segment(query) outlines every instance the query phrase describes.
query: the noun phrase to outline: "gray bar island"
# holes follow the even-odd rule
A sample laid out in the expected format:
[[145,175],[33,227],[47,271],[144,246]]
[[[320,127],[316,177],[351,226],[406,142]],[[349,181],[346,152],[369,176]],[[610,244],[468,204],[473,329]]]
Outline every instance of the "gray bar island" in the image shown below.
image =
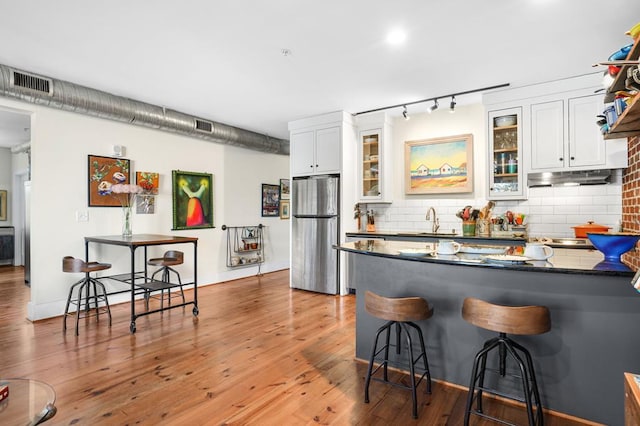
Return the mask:
[[349,287],[356,289],[356,358],[368,361],[375,332],[384,322],[370,316],[364,309],[364,292],[368,290],[387,297],[421,296],[427,299],[434,309],[433,318],[419,323],[424,332],[431,373],[434,379],[468,387],[474,355],[486,340],[495,336],[491,332],[474,327],[461,318],[461,309],[464,297],[474,297],[494,303],[509,305],[545,305],[551,310],[551,332],[536,336],[512,336],[531,351],[544,407],[573,416],[610,425],[622,425],[624,421],[624,372],[640,372],[640,296],[629,282],[635,273],[623,263],[604,262],[602,254],[591,250],[555,249],[554,256],[547,261],[512,264],[488,263],[483,255],[462,254],[442,256],[434,254],[420,255],[401,255],[400,250],[411,248],[429,251],[436,248],[434,244],[415,243],[377,240],[345,243],[336,248],[347,253],[347,277]]

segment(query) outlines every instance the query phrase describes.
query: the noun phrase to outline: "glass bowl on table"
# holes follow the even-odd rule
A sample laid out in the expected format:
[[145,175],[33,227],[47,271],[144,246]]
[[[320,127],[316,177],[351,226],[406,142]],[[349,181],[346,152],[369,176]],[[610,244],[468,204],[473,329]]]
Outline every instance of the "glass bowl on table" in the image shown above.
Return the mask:
[[587,232],[587,237],[591,242],[595,248],[604,254],[605,260],[615,262],[621,262],[621,255],[635,248],[636,244],[640,238],[640,234],[636,234],[627,232],[608,233],[604,232]]

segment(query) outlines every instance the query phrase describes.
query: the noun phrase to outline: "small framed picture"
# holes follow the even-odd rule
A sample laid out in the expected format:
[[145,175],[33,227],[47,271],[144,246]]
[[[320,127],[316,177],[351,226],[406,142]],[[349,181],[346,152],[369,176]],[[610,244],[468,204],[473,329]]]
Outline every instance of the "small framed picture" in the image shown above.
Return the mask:
[[289,219],[290,217],[290,201],[288,200],[281,200],[280,203],[280,208],[279,210],[281,219]]
[[7,190],[0,190],[0,221],[7,221]]
[[290,198],[290,180],[288,179],[280,179],[280,200],[289,200]]
[[279,214],[279,206],[280,202],[279,198],[280,192],[280,185],[262,184],[262,217],[277,217]]

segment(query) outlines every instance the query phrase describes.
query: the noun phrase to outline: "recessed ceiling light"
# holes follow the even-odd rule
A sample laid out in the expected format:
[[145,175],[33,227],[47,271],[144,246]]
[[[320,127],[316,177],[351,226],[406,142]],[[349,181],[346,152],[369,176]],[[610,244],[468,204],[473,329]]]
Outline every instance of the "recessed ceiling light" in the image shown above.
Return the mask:
[[395,29],[388,33],[387,38],[387,42],[392,45],[398,45],[402,44],[406,41],[407,35],[405,31],[400,29]]
[[292,55],[292,51],[290,49],[286,48],[282,48],[281,51],[282,56],[286,56],[285,57]]

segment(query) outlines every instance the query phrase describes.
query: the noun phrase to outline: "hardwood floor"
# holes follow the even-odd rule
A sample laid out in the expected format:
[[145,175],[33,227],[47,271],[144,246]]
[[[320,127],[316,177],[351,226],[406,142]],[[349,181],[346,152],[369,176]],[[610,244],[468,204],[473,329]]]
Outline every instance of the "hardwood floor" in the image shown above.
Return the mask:
[[[213,424],[298,425],[304,424],[365,425],[413,424],[432,425],[461,425],[466,395],[463,390],[434,382],[432,395],[419,394],[419,420],[411,419],[411,398],[407,391],[374,382],[371,386],[371,404],[363,404],[363,388],[366,365],[354,360],[354,296],[336,297],[288,289],[288,270],[200,288],[198,292],[200,315],[196,319],[189,308],[138,318],[136,335],[129,334],[129,305],[112,305],[113,325],[109,328],[105,317],[97,324],[94,317],[81,321],[80,337],[75,337],[72,327],[63,334],[61,317],[31,323],[25,319],[29,290],[22,282],[22,268],[2,267],[0,273],[0,377],[30,377],[50,383],[56,390],[58,412],[48,425]],[[486,410],[508,416],[520,425],[526,422],[521,409],[496,401],[485,404]],[[546,415],[549,426],[580,424],[561,417]],[[475,425],[491,424],[484,421],[474,421]]]

